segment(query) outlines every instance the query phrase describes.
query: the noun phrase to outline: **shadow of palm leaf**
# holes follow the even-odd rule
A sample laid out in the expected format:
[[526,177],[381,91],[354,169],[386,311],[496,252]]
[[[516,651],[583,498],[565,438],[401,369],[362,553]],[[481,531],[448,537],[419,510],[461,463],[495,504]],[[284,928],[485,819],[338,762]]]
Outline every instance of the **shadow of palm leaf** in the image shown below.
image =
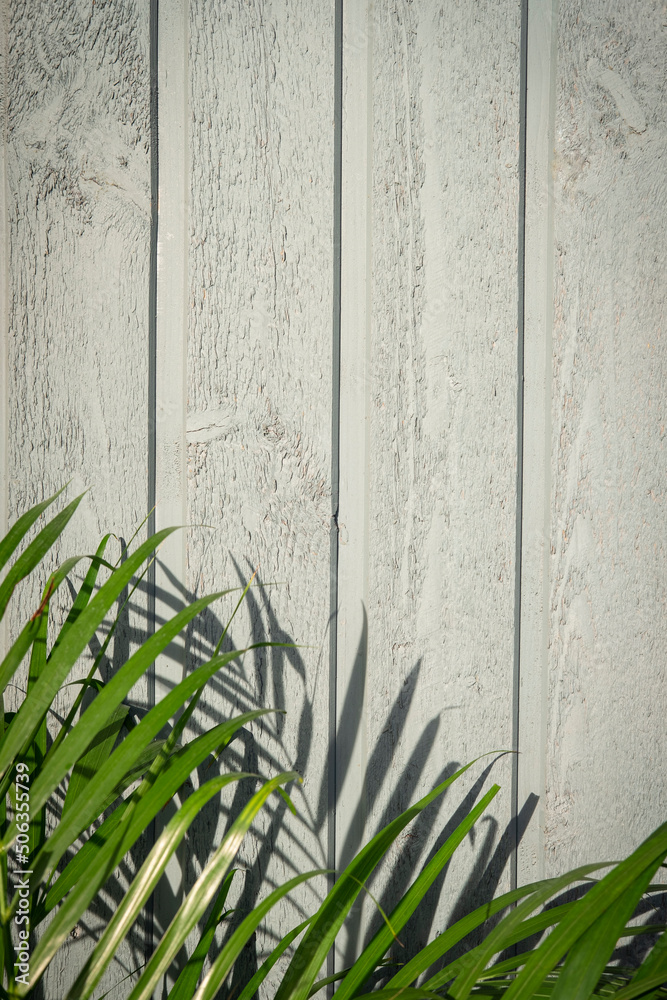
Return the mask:
[[[226,763],[247,770],[286,766],[284,734],[289,725],[297,726],[297,767],[307,775],[313,747],[313,703],[306,689],[306,665],[299,649],[275,647],[252,652],[251,669],[214,678],[199,727],[220,722],[222,704],[238,710],[281,703],[278,699],[293,698],[296,683],[301,696],[296,719],[280,717],[275,725],[259,724],[260,734],[243,733],[243,754],[227,753]],[[305,831],[313,836],[312,864],[322,864],[326,857],[331,782],[328,773],[320,773],[317,803],[295,822],[281,801],[269,811],[262,829],[256,833],[252,857],[246,856],[243,884],[225,934],[212,951],[212,959],[259,898],[279,882],[271,870],[278,860],[283,880],[300,869],[293,859],[296,847],[302,852]],[[401,741],[418,682],[421,664],[418,660],[388,714],[381,735],[368,757],[368,780],[338,854],[340,868],[361,848],[366,816],[389,781],[391,757],[388,744]],[[413,880],[423,848],[432,844],[426,863],[477,802],[493,765],[487,767],[433,843],[434,810],[427,811],[414,824],[393,864],[391,888],[379,900],[386,911]],[[362,631],[350,681],[340,714],[333,747],[329,747],[328,761],[335,759],[337,788],[341,787],[351,765],[353,741],[361,722],[366,671],[366,634]],[[456,913],[491,898],[509,858],[510,827],[493,850],[499,825],[490,818],[470,877],[454,908]],[[380,829],[406,808],[419,787],[441,726],[441,713],[426,723],[376,825]],[[310,908],[303,899],[294,903],[292,912],[280,910],[281,925],[265,928],[262,948],[254,937],[248,944],[223,995],[233,996],[256,970],[264,952],[284,934],[285,930],[313,911],[322,896],[312,896]],[[239,785],[229,808],[210,802],[191,838],[187,881],[191,885],[214,842],[217,809],[227,822],[247,803],[254,790],[250,782]],[[268,590],[260,584],[247,594],[245,611],[250,621],[250,640],[294,643],[294,638],[280,625]],[[434,885],[406,931],[407,941],[403,962],[428,940],[447,872]],[[209,609],[189,626],[188,655],[193,664],[210,654],[223,626],[214,612]],[[364,936],[361,905],[353,908],[346,926],[346,942],[341,959],[344,965],[358,954],[362,940],[378,928],[381,918],[376,915]],[[451,775],[459,765],[453,760],[442,770],[438,782]],[[249,577],[234,563],[240,585],[245,587]],[[229,633],[221,648],[230,652],[236,648]],[[269,753],[264,737],[270,736],[275,748]]]
[[[272,642],[284,644],[256,650],[231,663],[211,680],[187,731],[190,739],[239,712],[289,703],[289,720],[280,714],[240,732],[218,759],[199,766],[196,785],[230,768],[267,776],[294,763],[310,783],[310,795],[299,797],[300,818],[291,817],[282,799],[271,804],[255,829],[252,844],[238,860],[244,870],[231,914],[210,952],[212,960],[246,914],[251,911],[266,892],[301,870],[326,865],[331,843],[329,824],[336,822],[331,800],[332,780],[326,764],[335,761],[335,787],[340,790],[352,764],[352,747],[362,721],[367,664],[367,622],[365,616],[355,661],[331,745],[322,753],[322,723],[318,732],[305,658],[275,612],[269,587],[261,582],[246,594],[243,616],[252,643]],[[356,854],[365,838],[366,817],[384,802],[375,827],[383,827],[408,807],[421,783],[436,744],[443,710],[425,723],[397,781],[389,788],[393,748],[403,740],[422,665],[417,660],[387,715],[380,735],[368,756],[366,783],[338,849],[340,867]],[[431,806],[415,821],[391,858],[391,880],[381,891],[379,903],[388,912],[412,882],[421,861],[426,864],[478,801],[493,764],[485,769],[434,840],[437,810]],[[254,781],[246,780],[235,785],[231,802],[219,797],[208,802],[189,831],[182,861],[185,893],[193,886],[217,842],[257,789]],[[498,821],[488,816],[468,878],[452,910],[452,919],[492,897],[514,847],[509,826],[497,842]],[[225,994],[232,997],[256,970],[266,950],[292,926],[314,911],[327,889],[322,885],[317,892],[311,888],[277,912],[278,921],[250,940],[237,964]],[[209,660],[224,633],[224,620],[209,607],[190,623],[183,638],[171,644],[166,652],[188,672]],[[82,935],[95,940],[145,856],[150,837],[135,845],[90,911],[90,921],[80,927]],[[139,599],[122,608],[111,656],[101,658],[100,669],[107,680],[146,634],[146,584],[138,586]],[[401,936],[405,948],[392,950],[397,961],[406,962],[430,937],[448,869],[443,870]],[[340,958],[344,964],[351,962],[382,921],[376,911],[365,921],[361,902],[351,912]],[[129,973],[128,961],[140,965],[151,945],[146,936],[165,930],[160,912],[138,921],[128,937],[129,957],[125,956],[116,972]],[[171,592],[158,592],[162,606],[175,613],[198,596],[170,579]],[[237,652],[232,629],[223,636],[221,653]],[[234,562],[240,588],[245,587],[251,575]],[[451,775],[459,765],[452,760],[440,771],[438,782]],[[186,782],[179,795],[183,802],[193,790]],[[321,654],[314,683],[323,683]],[[138,717],[146,710],[139,702],[129,706]],[[93,640],[91,655],[100,655],[101,645]],[[178,963],[181,967],[187,958],[183,950]]]

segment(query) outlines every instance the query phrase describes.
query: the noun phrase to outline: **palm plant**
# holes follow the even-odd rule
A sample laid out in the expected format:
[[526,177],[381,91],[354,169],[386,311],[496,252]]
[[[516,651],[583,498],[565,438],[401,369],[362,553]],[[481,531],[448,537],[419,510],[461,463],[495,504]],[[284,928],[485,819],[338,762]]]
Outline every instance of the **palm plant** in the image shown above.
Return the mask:
[[[182,737],[206,682],[245,650],[220,654],[222,638],[210,658],[190,673],[137,723],[131,723],[125,698],[159,654],[219,593],[193,602],[156,630],[104,684],[94,675],[111,637],[110,631],[69,712],[48,745],[47,720],[53,701],[119,596],[144,569],[172,528],[156,533],[114,567],[104,558],[109,536],[104,537],[90,563],[65,621],[49,648],[47,633],[51,600],[80,559],[67,559],[47,581],[41,602],[0,663],[0,695],[28,656],[27,692],[16,714],[4,713],[0,749],[0,964],[3,970],[2,998],[30,997],[69,934],[158,813],[210,754],[219,754],[243,725],[272,710],[259,708],[223,722],[184,744]],[[303,1000],[336,983],[338,1000],[367,996],[374,976],[381,972],[385,984],[371,994],[377,999],[488,996],[519,1000],[544,996],[572,1000],[613,995],[618,1000],[667,996],[667,941],[662,924],[629,925],[641,899],[665,892],[652,882],[667,853],[667,823],[597,882],[591,875],[605,865],[589,865],[563,876],[510,891],[459,919],[403,965],[389,966],[386,959],[423,897],[499,790],[496,784],[473,807],[418,875],[350,968],[322,980],[321,968],[359,894],[402,830],[470,767],[468,763],[377,833],[339,876],[315,913],[288,931],[252,977],[243,986],[237,1000],[251,1000],[277,962],[294,949],[276,993],[276,1000]],[[265,781],[235,818],[137,978],[127,987],[129,1000],[149,1000],[191,933],[203,924],[197,944],[168,993],[170,1000],[215,1000],[247,942],[272,908],[298,885],[327,873],[319,869],[300,874],[273,890],[230,931],[217,955],[206,964],[231,886],[232,864],[246,833],[269,796],[276,791],[292,806],[284,787],[299,776],[290,770]],[[194,819],[207,802],[247,774],[232,771],[206,780],[176,811],[157,838],[68,993],[68,1000],[92,997]],[[50,520],[17,557],[21,542],[58,494],[24,513],[0,544],[0,569],[9,566],[0,587],[0,617],[4,614],[17,583],[38,567],[75,512],[81,496]],[[653,944],[638,970],[609,964],[619,941],[629,935],[652,935]],[[66,783],[64,801],[47,831],[46,810]],[[582,883],[590,889],[575,902],[558,900],[565,889]],[[26,937],[28,919],[36,943]],[[84,709],[84,693],[95,695]]]
[[[80,558],[67,559],[47,581],[42,600],[0,664],[0,694],[4,691],[25,657],[30,654],[27,693],[17,713],[5,715],[0,747],[1,854],[0,951],[5,977],[3,996],[28,996],[91,903],[161,809],[208,754],[220,752],[242,726],[267,711],[260,708],[223,723],[182,747],[179,741],[207,680],[239,654],[216,655],[189,675],[138,723],[131,726],[124,698],[164,648],[207,606],[222,594],[212,594],[184,608],[146,640],[105,685],[94,676],[111,637],[110,632],[60,729],[47,750],[47,717],[54,698],[117,598],[173,529],[166,529],[149,538],[115,568],[104,559],[109,534],[99,545],[62,628],[48,651],[47,636],[50,603]],[[232,772],[208,781],[183,804],[161,833],[69,994],[73,997],[89,997],[138,916],[195,816],[220,789],[247,776]],[[223,902],[229,885],[224,881],[243,836],[269,795],[299,776],[288,771],[265,783],[231,826],[197,886],[162,939],[135,988],[133,996],[151,996],[157,982],[218,891]],[[37,567],[70,520],[82,498],[78,497],[41,530],[8,570],[0,587],[0,615],[4,614],[16,584]],[[11,932],[26,905],[24,891],[12,892],[7,852],[14,847],[16,871],[29,871],[30,931],[45,927],[29,960],[29,975],[18,967]],[[0,568],[5,567],[38,517],[59,494],[24,513],[0,544]],[[68,776],[67,792],[55,827],[46,834],[45,811]],[[83,835],[88,838],[60,872],[57,867]],[[157,737],[180,709],[182,713],[165,740]],[[86,690],[96,695],[85,711],[81,711]],[[100,568],[110,571],[105,583],[96,588]],[[100,822],[112,805],[115,810]]]

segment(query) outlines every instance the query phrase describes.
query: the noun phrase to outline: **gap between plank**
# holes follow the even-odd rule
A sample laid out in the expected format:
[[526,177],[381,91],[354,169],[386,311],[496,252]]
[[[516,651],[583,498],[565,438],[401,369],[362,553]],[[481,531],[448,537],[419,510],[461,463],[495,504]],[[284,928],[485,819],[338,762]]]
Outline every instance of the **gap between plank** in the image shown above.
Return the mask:
[[520,636],[520,675],[519,679],[517,805],[526,803],[531,796],[538,796],[538,805],[517,849],[517,880],[520,885],[544,878],[544,801],[546,786],[546,717],[547,705],[550,551],[552,336],[553,310],[553,185],[552,164],[554,152],[558,0],[527,0],[526,104],[525,125],[526,161],[525,176],[524,299],[524,394]]
[[[149,25],[150,97],[150,227],[148,333],[148,468],[147,501],[148,513],[147,530],[149,536],[155,533],[156,476],[155,471],[156,441],[156,359],[157,283],[158,200],[159,188],[158,107],[158,0],[150,0]],[[151,563],[147,572],[147,632],[149,636],[155,633],[155,564]],[[144,936],[145,962],[149,960],[155,948],[154,933],[154,899],[152,893],[145,908],[146,920]],[[147,676],[147,710],[155,706],[155,665],[151,664]],[[155,820],[151,820],[148,832],[148,851],[155,843]]]
[[520,658],[523,497],[524,400],[525,269],[526,123],[528,15],[528,0],[522,0],[520,20],[520,97],[519,120],[519,162],[518,166],[519,186],[518,230],[517,252],[518,266],[517,367],[517,452],[515,574],[513,681],[512,700],[512,746],[511,811],[513,819],[513,847],[510,872],[510,890],[517,889],[519,835],[519,796],[518,787],[519,769],[521,656]]

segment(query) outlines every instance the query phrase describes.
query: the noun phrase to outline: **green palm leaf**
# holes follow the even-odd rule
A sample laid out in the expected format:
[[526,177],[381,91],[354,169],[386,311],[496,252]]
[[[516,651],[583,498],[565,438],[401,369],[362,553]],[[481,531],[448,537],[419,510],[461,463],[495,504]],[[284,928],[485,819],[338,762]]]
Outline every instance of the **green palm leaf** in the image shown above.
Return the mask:
[[377,834],[356,856],[337,881],[315,916],[305,936],[295,954],[276,994],[276,1000],[306,1000],[317,975],[351,907],[369,876],[404,827],[473,765],[474,761],[459,770]]
[[338,1000],[350,1000],[364,983],[393,943],[394,935],[399,933],[441,871],[484,811],[500,790],[499,785],[494,785],[470,812],[440,848],[392,912],[387,923],[385,923],[351,968],[336,994]]
[[[85,494],[81,494],[74,500],[61,512],[54,517],[39,533],[13,565],[0,585],[0,620],[3,616],[16,584],[27,577],[40,562],[61,534],[71,518]],[[47,507],[55,497],[45,503]]]
[[[622,914],[626,912],[628,900],[632,897],[636,897],[630,913],[639,900],[643,891],[667,853],[667,822],[660,827],[632,854],[617,866],[597,884],[589,892],[529,958],[522,972],[507,993],[508,1000],[526,1000],[563,957],[603,915],[607,914],[614,905],[618,903],[619,908],[608,927],[613,933]],[[592,964],[598,964],[601,951],[597,937],[592,936],[583,950],[573,952],[577,966],[581,968],[581,961],[587,954]],[[624,926],[624,917],[619,926]]]
[[252,798],[237,818],[171,923],[130,996],[128,1000],[150,1000],[161,978],[166,972],[190,932],[200,919],[217,892],[217,888],[231,866],[243,839],[252,822],[268,797],[277,787],[295,779],[300,779],[296,772],[285,772],[267,782]]
[[74,665],[111,606],[138,568],[160,543],[176,529],[168,527],[150,538],[114,572],[110,578],[90,601],[66,634],[61,643],[49,659],[49,670],[42,675],[30,696],[22,705],[0,742],[0,777],[4,775],[14,760],[24,749],[26,742],[26,733],[32,733],[46,711]]

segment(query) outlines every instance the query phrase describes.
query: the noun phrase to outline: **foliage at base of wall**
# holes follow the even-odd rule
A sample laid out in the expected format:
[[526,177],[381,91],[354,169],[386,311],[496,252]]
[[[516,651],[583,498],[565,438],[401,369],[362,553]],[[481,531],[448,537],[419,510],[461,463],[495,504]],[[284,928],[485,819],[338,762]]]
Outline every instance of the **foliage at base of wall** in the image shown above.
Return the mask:
[[[128,549],[114,566],[105,557],[110,536],[103,537],[94,556],[67,558],[45,582],[42,600],[0,663],[0,694],[27,660],[27,680],[19,711],[4,713],[0,749],[0,957],[3,1000],[33,997],[46,970],[57,958],[71,933],[164,807],[207,758],[219,758],[243,725],[273,710],[262,708],[234,717],[185,742],[186,727],[207,682],[247,650],[220,653],[225,628],[212,657],[192,671],[138,721],[130,714],[127,696],[163,650],[221,593],[192,602],[149,636],[109,678],[101,680],[98,671],[121,611],[108,624],[107,617],[139,584],[169,528]],[[664,898],[665,886],[653,882],[667,855],[667,822],[620,864],[591,864],[553,879],[517,888],[468,913],[401,965],[402,935],[409,934],[409,919],[500,788],[492,786],[428,861],[350,968],[321,979],[322,967],[360,893],[403,829],[476,762],[454,773],[378,833],[339,874],[316,912],[289,930],[242,989],[236,1000],[251,1000],[279,959],[290,956],[275,1000],[303,1000],[335,984],[338,1000],[372,996],[377,1000],[431,998],[504,997],[508,1000],[667,997],[667,940],[664,924],[644,921]],[[260,785],[236,816],[145,964],[126,980],[128,1000],[149,1000],[171,970],[170,1000],[213,1000],[231,976],[244,947],[272,908],[299,885],[331,874],[319,869],[303,873],[276,888],[235,924],[214,954],[211,950],[217,926],[224,919],[236,855],[256,816],[274,792],[293,807],[285,787],[300,777],[293,770],[266,779],[225,768],[189,795],[162,826],[68,992],[68,1000],[99,998],[99,985],[126,937],[133,931],[171,858],[204,805],[244,779]],[[4,615],[17,584],[42,566],[83,498],[79,496],[27,540],[30,531],[57,498],[58,493],[21,516],[0,544],[0,617]],[[54,596],[80,562],[87,566],[64,624],[53,636],[49,613]],[[621,941],[631,936],[644,942],[640,967],[627,969],[612,961]],[[68,715],[54,725],[53,700],[69,679],[77,692]],[[88,674],[70,680],[95,635],[103,632]],[[175,960],[193,931],[199,941],[179,973],[173,972]],[[635,919],[641,905],[644,923]]]

